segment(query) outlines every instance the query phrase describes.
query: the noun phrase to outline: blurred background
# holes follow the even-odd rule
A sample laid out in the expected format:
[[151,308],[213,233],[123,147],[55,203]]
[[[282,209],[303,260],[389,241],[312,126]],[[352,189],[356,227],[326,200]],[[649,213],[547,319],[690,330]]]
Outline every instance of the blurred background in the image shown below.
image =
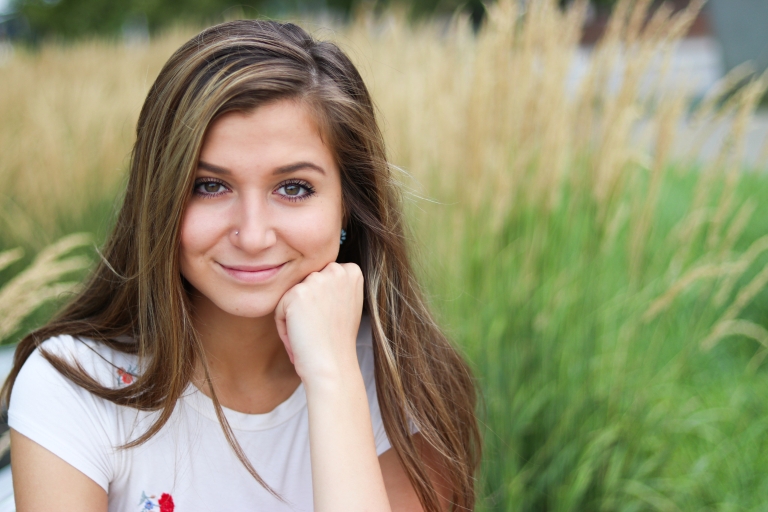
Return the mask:
[[478,482],[478,511],[729,511],[766,510],[768,483],[768,365],[768,117],[764,111],[768,52],[768,4],[764,0],[656,1],[454,0],[386,1],[76,0],[0,0],[0,338],[5,346],[0,371],[7,371],[14,342],[51,315],[93,262],[118,208],[138,113],[149,86],[171,52],[203,27],[228,19],[264,16],[298,22],[319,38],[335,40],[355,61],[374,96],[396,178],[403,186],[415,255],[433,306],[443,325],[474,367],[481,392],[485,455]]

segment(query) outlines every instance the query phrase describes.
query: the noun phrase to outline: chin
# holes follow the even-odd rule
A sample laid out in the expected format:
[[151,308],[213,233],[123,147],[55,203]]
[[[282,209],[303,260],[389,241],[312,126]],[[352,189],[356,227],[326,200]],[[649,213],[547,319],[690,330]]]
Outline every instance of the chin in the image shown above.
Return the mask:
[[190,286],[192,289],[190,295],[193,305],[198,314],[218,316],[222,314],[244,318],[259,318],[273,315],[282,294],[261,291],[257,293],[246,293],[230,290],[226,292],[222,289],[207,295]]
[[233,316],[247,318],[259,318],[273,315],[280,298],[273,300],[265,300],[265,298],[255,300],[251,297],[244,297],[239,300],[228,300],[216,305],[219,309],[228,314]]

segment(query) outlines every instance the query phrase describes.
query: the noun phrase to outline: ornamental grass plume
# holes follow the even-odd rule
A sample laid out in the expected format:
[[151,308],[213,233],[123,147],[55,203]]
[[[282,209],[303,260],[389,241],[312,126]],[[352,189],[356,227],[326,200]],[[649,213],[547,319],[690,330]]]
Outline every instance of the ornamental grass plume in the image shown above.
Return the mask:
[[[70,255],[73,250],[92,244],[92,237],[87,234],[79,233],[67,236],[40,251],[29,266],[5,283],[0,290],[0,340],[5,340],[20,327],[21,322],[29,315],[45,303],[59,298],[64,294],[72,292],[78,287],[78,281],[61,281],[66,276],[87,269],[91,263],[90,259],[81,255]],[[23,251],[18,248],[0,252],[0,271],[23,257]]]

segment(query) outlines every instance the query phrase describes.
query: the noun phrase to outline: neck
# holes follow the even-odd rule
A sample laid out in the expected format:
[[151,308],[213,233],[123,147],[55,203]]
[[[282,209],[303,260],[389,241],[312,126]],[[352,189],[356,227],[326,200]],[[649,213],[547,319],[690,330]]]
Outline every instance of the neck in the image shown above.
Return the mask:
[[[300,381],[279,336],[273,316],[250,318],[234,316],[220,309],[206,298],[198,295],[192,297],[193,311],[193,322],[202,344],[212,384],[220,403],[229,408],[243,412],[254,413],[268,412],[291,395]],[[193,377],[193,383],[204,393],[210,396],[210,390],[206,384],[202,364],[198,362]]]

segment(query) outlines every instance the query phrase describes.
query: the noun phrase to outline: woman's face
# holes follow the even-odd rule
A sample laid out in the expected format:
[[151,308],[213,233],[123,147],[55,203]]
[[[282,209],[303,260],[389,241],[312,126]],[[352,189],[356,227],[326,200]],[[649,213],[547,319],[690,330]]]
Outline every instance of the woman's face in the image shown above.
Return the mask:
[[247,113],[232,112],[222,116],[212,123],[203,142],[193,192],[182,221],[180,249],[181,273],[197,291],[195,301],[208,301],[226,313],[244,317],[261,317],[272,314],[283,294],[313,271],[318,271],[337,258],[342,223],[341,180],[335,161],[308,109],[299,101],[279,100]]

